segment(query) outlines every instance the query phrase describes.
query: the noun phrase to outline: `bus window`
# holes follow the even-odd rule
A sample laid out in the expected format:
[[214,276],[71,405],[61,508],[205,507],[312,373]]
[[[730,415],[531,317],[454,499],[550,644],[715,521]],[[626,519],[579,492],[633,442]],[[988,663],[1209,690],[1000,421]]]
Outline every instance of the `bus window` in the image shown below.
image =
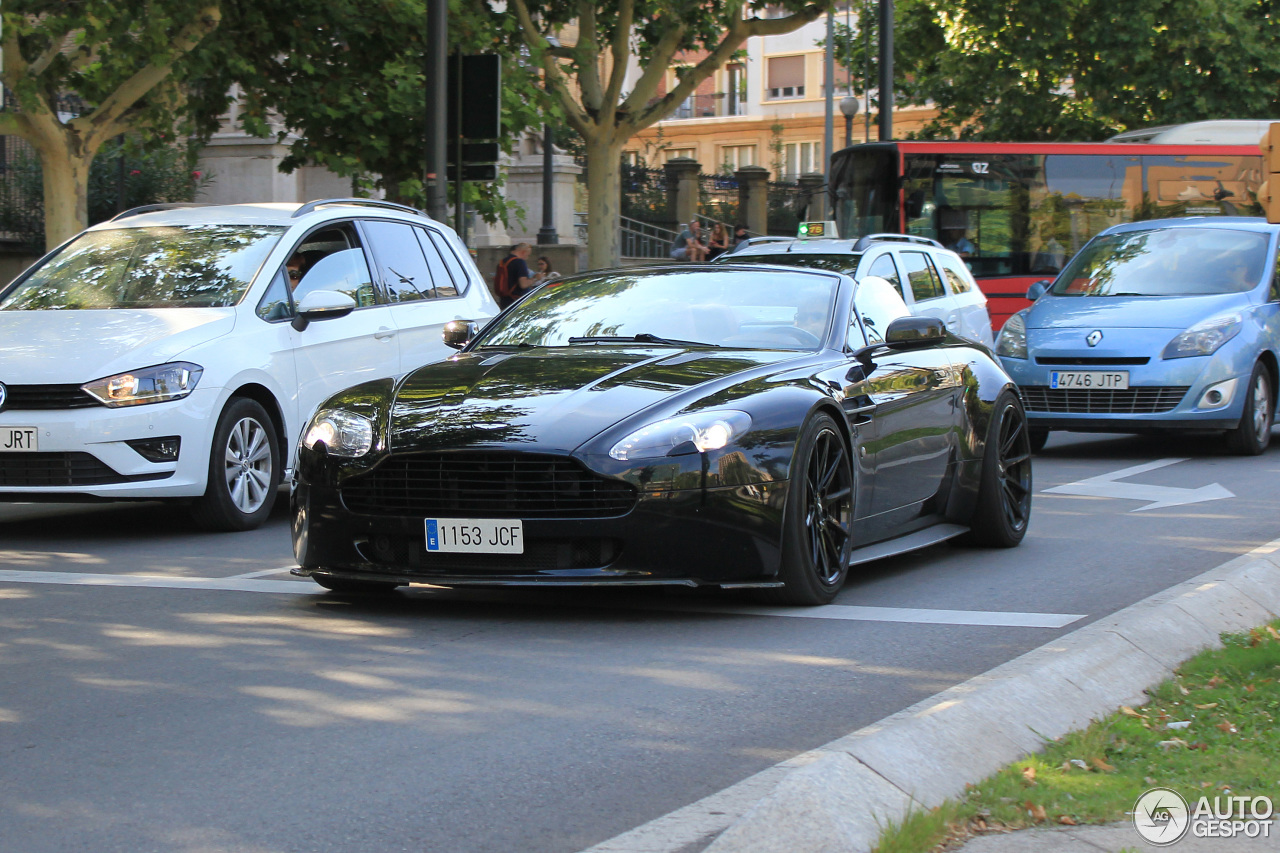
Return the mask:
[[1232,156],[1197,156],[1183,155],[1145,155],[1141,158],[1144,171],[1143,191],[1135,206],[1139,219],[1185,216],[1255,216],[1263,213],[1249,187],[1259,182],[1255,158]]
[[872,144],[852,149],[843,157],[833,163],[832,182],[836,217],[839,234],[847,239],[875,233],[895,233],[899,231],[897,196],[898,155],[896,146]]
[[1133,209],[1141,194],[1141,158],[1118,152],[1113,154],[1058,155],[1052,154],[1043,157],[1043,178],[1032,192],[1029,205],[1027,264],[1023,272],[1038,275],[1053,275],[1060,271],[1068,259],[1095,235],[1105,228],[1135,219]]

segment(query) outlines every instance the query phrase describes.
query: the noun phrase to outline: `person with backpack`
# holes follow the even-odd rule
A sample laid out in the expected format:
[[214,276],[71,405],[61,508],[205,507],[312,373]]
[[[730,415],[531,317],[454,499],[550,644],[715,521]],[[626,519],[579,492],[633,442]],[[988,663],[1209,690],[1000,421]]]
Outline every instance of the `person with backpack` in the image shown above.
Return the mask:
[[494,293],[500,308],[506,308],[523,296],[525,291],[534,286],[533,276],[527,264],[527,259],[533,250],[530,244],[521,242],[512,246],[507,256],[498,264],[494,279]]

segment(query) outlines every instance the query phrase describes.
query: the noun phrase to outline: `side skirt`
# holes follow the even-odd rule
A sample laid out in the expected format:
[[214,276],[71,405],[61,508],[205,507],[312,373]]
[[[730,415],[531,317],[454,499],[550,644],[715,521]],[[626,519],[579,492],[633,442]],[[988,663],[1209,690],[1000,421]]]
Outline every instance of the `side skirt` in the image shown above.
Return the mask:
[[968,532],[968,527],[955,524],[938,524],[908,534],[855,549],[851,554],[849,565],[852,566],[913,551],[951,539]]

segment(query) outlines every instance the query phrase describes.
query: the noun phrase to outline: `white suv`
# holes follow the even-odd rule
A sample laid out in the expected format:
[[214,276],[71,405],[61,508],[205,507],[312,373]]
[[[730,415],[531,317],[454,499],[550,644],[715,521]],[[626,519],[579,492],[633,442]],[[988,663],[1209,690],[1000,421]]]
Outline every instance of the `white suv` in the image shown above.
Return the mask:
[[264,522],[292,460],[300,432],[316,405],[335,392],[365,380],[396,375],[453,353],[442,341],[442,326],[451,320],[486,320],[499,310],[467,251],[453,231],[408,207],[364,199],[334,199],[298,205],[156,206],[129,211],[85,231],[38,262],[0,292],[0,501],[191,498],[195,519],[209,529],[244,530]]
[[719,256],[714,263],[763,263],[820,268],[851,274],[857,281],[867,276],[878,276],[889,281],[900,290],[911,314],[939,318],[952,333],[990,347],[994,346],[993,331],[985,297],[959,255],[928,238],[896,234],[874,234],[854,240],[837,238],[755,238],[737,247],[733,252]]

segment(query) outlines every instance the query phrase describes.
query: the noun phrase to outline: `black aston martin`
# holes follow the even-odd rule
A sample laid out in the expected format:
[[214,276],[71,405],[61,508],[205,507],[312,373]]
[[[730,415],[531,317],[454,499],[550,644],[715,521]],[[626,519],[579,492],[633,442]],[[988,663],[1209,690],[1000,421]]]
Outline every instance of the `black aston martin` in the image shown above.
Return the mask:
[[884,279],[775,267],[681,267],[605,271],[547,283],[479,330],[458,320],[443,332],[460,353],[402,376],[354,386],[324,402],[308,425],[300,446],[291,495],[293,548],[303,574],[335,592],[375,592],[406,585],[670,585],[756,588],[776,603],[820,605],[836,597],[852,565],[957,537],[988,546],[1014,547],[1025,535],[1030,514],[1031,456],[1025,415],[1015,385],[985,347],[949,334],[938,319],[910,316],[899,293]]

